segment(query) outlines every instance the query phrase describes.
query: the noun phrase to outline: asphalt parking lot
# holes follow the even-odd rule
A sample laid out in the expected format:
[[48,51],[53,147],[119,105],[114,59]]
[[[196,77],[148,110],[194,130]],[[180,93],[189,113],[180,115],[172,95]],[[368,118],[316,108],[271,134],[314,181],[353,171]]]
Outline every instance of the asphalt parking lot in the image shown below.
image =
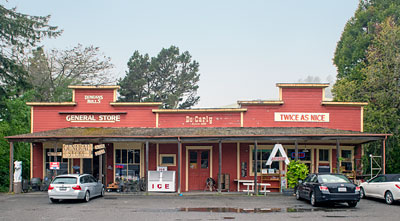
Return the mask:
[[356,208],[350,208],[345,204],[339,204],[332,207],[313,207],[306,201],[297,201],[294,196],[287,196],[279,194],[271,194],[266,196],[228,195],[217,195],[193,194],[180,196],[160,194],[154,195],[131,195],[112,193],[107,193],[105,197],[94,198],[88,203],[73,201],[65,201],[55,204],[49,203],[46,192],[35,192],[24,194],[0,194],[0,220],[127,220],[224,220],[228,219],[243,220],[259,220],[263,219],[274,220],[286,220],[290,219],[305,220],[399,220],[398,216],[400,209],[400,203],[390,206],[379,200],[365,199],[361,200]]

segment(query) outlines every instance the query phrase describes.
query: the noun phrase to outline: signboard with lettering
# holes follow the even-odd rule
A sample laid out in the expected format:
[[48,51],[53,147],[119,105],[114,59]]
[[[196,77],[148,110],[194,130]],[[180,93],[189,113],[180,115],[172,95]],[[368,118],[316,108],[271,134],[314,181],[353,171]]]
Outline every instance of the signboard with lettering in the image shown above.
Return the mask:
[[[275,145],[267,161],[266,165],[270,166],[271,165],[273,161],[284,161],[286,165],[290,162],[284,149],[282,145],[283,144],[275,144]],[[281,155],[281,157],[276,157],[276,155],[278,152],[279,151]]]
[[208,125],[212,125],[213,123],[213,117],[211,116],[204,116],[192,115],[187,115],[185,118],[185,123],[189,124],[193,126],[195,126],[202,125],[200,126]]
[[63,158],[93,158],[93,144],[63,144]]
[[95,145],[94,148],[95,150],[104,149],[105,149],[105,144],[97,144],[99,145]]
[[95,152],[95,156],[99,156],[100,155],[105,154],[105,150],[103,149],[101,149]]
[[280,112],[275,112],[275,121],[288,122],[329,122],[329,113],[298,113]]
[[85,95],[85,100],[86,100],[88,104],[100,104],[102,99],[103,99],[103,95]]
[[50,166],[49,164],[51,170],[59,170],[60,168],[60,162],[50,162]]
[[105,114],[98,115],[88,114],[78,114],[74,115],[66,115],[65,120],[72,123],[112,123],[119,122],[121,119],[121,115]]
[[62,156],[62,152],[49,152],[48,151],[47,156]]

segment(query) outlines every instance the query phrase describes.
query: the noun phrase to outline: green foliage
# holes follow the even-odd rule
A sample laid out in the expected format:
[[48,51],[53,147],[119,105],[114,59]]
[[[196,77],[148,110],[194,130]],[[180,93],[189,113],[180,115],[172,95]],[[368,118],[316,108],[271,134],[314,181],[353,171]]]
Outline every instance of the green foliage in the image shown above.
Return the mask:
[[[30,131],[30,108],[24,104],[32,98],[32,93],[29,92],[15,99],[5,99],[3,103],[5,104],[5,112],[1,115],[0,126],[0,191],[8,190],[9,180],[9,142],[3,137],[13,135],[29,133]],[[14,161],[18,160],[23,162],[23,169],[22,174],[24,179],[28,179],[30,176],[30,148],[29,144],[25,143],[14,143]]]
[[304,164],[299,161],[292,160],[288,165],[287,172],[287,176],[288,184],[289,188],[293,188],[297,186],[299,180],[302,180],[306,178],[309,172],[309,170],[308,166]]
[[94,85],[101,84],[106,84],[110,82],[110,75],[109,70],[114,67],[110,62],[110,58],[102,55],[97,47],[92,46],[84,47],[78,43],[78,46],[65,50],[60,50],[54,49],[47,53],[40,47],[33,51],[32,56],[27,59],[28,60],[25,65],[28,72],[28,81],[32,86],[35,92],[34,101],[45,102],[59,102],[71,100],[72,96],[71,90],[67,88],[69,85],[88,84]]
[[24,54],[24,49],[27,48],[32,47],[44,37],[56,37],[60,35],[61,31],[57,30],[57,27],[48,25],[50,16],[32,16],[16,12],[16,9],[8,9],[1,5],[0,6],[0,97],[9,96],[9,94],[21,94],[26,88],[30,88],[27,82],[27,72],[21,67],[20,56]]
[[180,53],[178,47],[172,46],[167,49],[163,48],[157,56],[150,58],[148,54],[142,55],[136,50],[128,62],[128,71],[126,76],[122,79],[120,79],[118,84],[121,86],[119,100],[126,102],[130,101],[141,102],[163,102],[163,108],[189,108],[197,103],[200,99],[196,95],[198,87],[199,76],[199,63],[193,60],[188,51]]

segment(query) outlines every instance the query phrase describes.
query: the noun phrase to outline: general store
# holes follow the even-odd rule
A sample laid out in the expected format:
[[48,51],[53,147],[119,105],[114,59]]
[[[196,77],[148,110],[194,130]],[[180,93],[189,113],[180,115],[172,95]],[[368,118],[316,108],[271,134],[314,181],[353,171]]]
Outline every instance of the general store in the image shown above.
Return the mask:
[[[343,172],[354,178],[362,173],[361,158],[363,154],[363,144],[375,141],[384,150],[387,134],[373,134],[363,132],[363,109],[368,103],[352,102],[334,102],[325,100],[325,89],[329,84],[302,84],[278,83],[279,98],[275,100],[238,101],[238,108],[160,109],[158,102],[117,102],[117,86],[69,86],[73,93],[72,102],[50,103],[30,102],[31,110],[31,133],[7,137],[10,143],[10,167],[13,160],[13,142],[29,142],[31,146],[31,178],[36,177],[43,179],[56,174],[75,173],[89,173],[100,179],[105,185],[116,181],[145,179],[149,184],[146,191],[159,191],[180,192],[208,190],[206,182],[210,177],[217,182],[217,191],[239,191],[244,189],[247,182],[269,183],[268,190],[275,193],[286,187],[285,178],[287,170],[285,161],[297,159],[309,166],[310,172]],[[153,179],[149,174],[156,171],[173,171],[172,183],[162,182],[162,178]],[[269,166],[267,162],[276,147],[282,147],[284,151],[279,151],[270,158],[274,160]]]

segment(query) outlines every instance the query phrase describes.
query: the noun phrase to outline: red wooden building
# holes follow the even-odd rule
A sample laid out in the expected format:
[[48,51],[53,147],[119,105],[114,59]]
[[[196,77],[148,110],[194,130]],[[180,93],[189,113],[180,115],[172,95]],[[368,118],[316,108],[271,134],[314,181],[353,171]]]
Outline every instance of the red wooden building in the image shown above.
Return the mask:
[[270,166],[265,165],[275,144],[282,144],[290,160],[297,158],[309,166],[310,172],[344,170],[354,175],[361,172],[362,144],[373,141],[384,140],[377,145],[384,145],[387,134],[372,134],[363,132],[363,107],[368,103],[326,101],[324,91],[328,84],[286,84],[276,84],[279,89],[279,99],[271,101],[238,101],[239,108],[181,109],[158,109],[161,103],[153,102],[116,102],[118,86],[69,86],[73,91],[72,102],[52,103],[27,103],[31,108],[31,133],[7,137],[13,152],[13,142],[31,142],[31,177],[43,178],[52,174],[49,162],[59,162],[60,168],[56,174],[71,173],[89,173],[102,178],[104,183],[108,184],[118,180],[136,180],[142,177],[146,177],[147,171],[154,171],[159,167],[176,172],[176,192],[204,190],[206,180],[209,176],[219,182],[218,188],[233,191],[237,191],[239,185],[246,181],[269,182],[271,191],[278,191],[286,173],[285,163],[277,161]]

